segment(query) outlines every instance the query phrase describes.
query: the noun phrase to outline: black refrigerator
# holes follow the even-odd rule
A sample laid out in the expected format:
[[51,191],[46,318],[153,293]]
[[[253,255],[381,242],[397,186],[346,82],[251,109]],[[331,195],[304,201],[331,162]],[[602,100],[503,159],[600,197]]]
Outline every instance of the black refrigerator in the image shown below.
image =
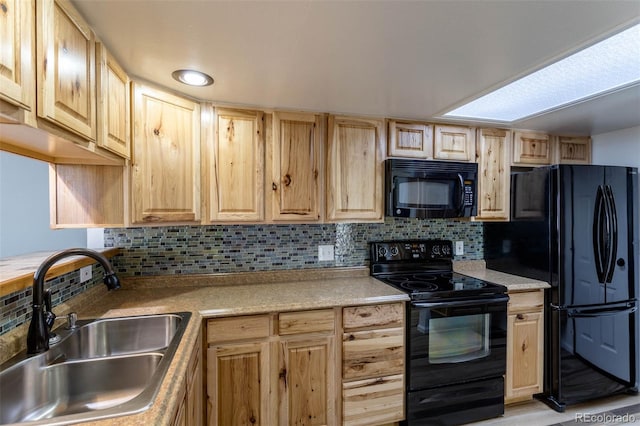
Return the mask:
[[486,268],[546,281],[552,286],[545,294],[545,342],[544,393],[536,396],[558,411],[564,411],[565,406],[622,392],[637,393],[639,376],[638,265],[640,261],[638,247],[639,242],[638,177],[636,168],[615,166],[579,165],[555,165],[511,173],[511,221],[501,223],[486,223],[484,227]]

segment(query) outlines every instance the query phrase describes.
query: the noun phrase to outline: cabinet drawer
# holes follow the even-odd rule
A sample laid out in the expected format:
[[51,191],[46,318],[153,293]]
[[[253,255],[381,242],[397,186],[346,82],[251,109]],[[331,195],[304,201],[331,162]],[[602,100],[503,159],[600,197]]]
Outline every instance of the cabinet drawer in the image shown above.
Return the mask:
[[539,311],[543,310],[544,304],[544,290],[537,290],[533,291],[514,293],[509,293],[510,299],[508,305],[508,312],[525,311]]
[[280,335],[286,335],[316,332],[333,332],[335,327],[335,315],[332,309],[297,312],[289,312],[279,314],[278,322]]
[[345,330],[368,327],[399,327],[404,325],[404,303],[394,303],[392,304],[386,304],[365,306],[349,307],[343,309],[343,326]]
[[207,342],[212,343],[247,339],[264,338],[268,337],[270,333],[269,320],[269,315],[257,315],[255,316],[248,316],[224,318],[211,319],[207,321]]
[[379,376],[383,374],[404,372],[404,328],[391,329],[352,332],[343,334],[343,379],[349,379]]
[[399,374],[375,379],[361,380],[343,384],[343,425],[365,425],[390,423],[404,419],[404,388],[403,375]]

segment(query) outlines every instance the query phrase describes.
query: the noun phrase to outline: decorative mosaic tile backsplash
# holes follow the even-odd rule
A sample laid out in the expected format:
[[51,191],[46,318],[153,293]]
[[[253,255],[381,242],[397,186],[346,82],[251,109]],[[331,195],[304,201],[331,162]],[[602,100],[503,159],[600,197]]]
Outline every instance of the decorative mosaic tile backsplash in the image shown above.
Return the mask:
[[[27,289],[9,294],[0,298],[0,335],[29,321],[32,315],[32,287]],[[94,264],[92,268],[92,279],[80,284],[79,274],[79,270],[58,277],[48,281],[45,284],[45,288],[50,288],[52,296],[52,305],[55,306],[73,297],[102,282],[104,274],[104,269],[99,264]]]
[[[161,227],[114,229],[105,229],[105,246],[123,248],[123,255],[114,259],[114,267],[121,276],[261,271],[267,270],[354,266],[368,265],[368,241],[413,238],[420,239],[435,238],[465,241],[465,255],[456,257],[457,261],[483,259],[482,224],[477,222],[446,220],[426,220],[387,218],[384,223],[352,223],[312,225],[226,225]],[[321,244],[335,245],[335,261],[319,262],[317,258],[317,246]]]
[[[268,270],[355,266],[367,265],[369,260],[368,241],[400,239],[445,239],[465,241],[465,255],[455,256],[456,260],[483,260],[483,228],[480,222],[445,220],[426,220],[387,218],[384,223],[332,224],[310,225],[226,225],[151,227],[145,228],[105,229],[105,247],[121,247],[123,254],[112,259],[112,264],[120,276],[260,271]],[[0,335],[31,320],[31,289],[0,297]],[[80,284],[78,270],[47,282],[46,287],[51,286],[54,306],[76,295],[97,284],[101,284],[103,273],[102,267],[95,264],[91,281]],[[335,261],[318,262],[317,246],[321,244],[335,245]]]

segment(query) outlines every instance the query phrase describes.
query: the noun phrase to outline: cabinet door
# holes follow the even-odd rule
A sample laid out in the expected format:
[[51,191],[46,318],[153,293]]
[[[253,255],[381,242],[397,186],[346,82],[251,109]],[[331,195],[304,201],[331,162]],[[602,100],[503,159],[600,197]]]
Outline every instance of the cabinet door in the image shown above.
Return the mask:
[[137,84],[134,87],[134,136],[131,181],[132,224],[144,224],[170,222],[198,222],[200,218],[200,109],[198,104],[190,100]]
[[95,41],[93,31],[67,0],[37,0],[36,8],[37,18],[37,85],[38,89],[37,104],[38,115],[91,141],[96,140],[95,75]]
[[334,425],[336,420],[336,383],[334,367],[335,363],[333,335],[303,339],[287,339],[279,342],[279,367],[277,371],[279,406],[278,425]]
[[403,122],[392,120],[389,123],[389,156],[408,157],[427,159],[433,158],[433,126],[424,124]]
[[0,40],[2,40],[2,48],[0,52],[0,99],[28,110],[33,108],[35,100],[35,83],[34,64],[35,46],[34,41],[35,31],[34,20],[35,14],[33,0],[3,0],[0,12]]
[[349,220],[358,221],[382,221],[384,204],[383,189],[383,167],[384,151],[386,143],[384,133],[384,120],[346,117],[340,116],[329,116],[329,130],[327,164],[327,188],[326,192],[327,208],[327,219],[331,221]]
[[440,160],[450,160],[468,162],[473,162],[475,157],[475,144],[473,132],[470,128],[466,127],[440,125],[436,125],[434,129],[434,149],[433,158]]
[[510,212],[510,167],[509,160],[510,132],[502,129],[479,129],[477,137],[477,148],[476,152],[478,167],[478,214],[475,219],[480,220],[499,220],[508,221]]
[[268,148],[267,158],[271,171],[271,179],[268,183],[267,193],[271,192],[269,209],[272,220],[298,221],[296,220],[316,221],[320,219],[320,183],[322,178],[320,174],[322,146],[321,131],[322,124],[320,115],[308,114],[297,114],[277,112],[273,114],[273,138]]
[[508,315],[508,336],[506,380],[505,401],[508,403],[530,399],[534,394],[542,392],[543,368],[543,312],[537,312],[516,313]]
[[255,342],[257,343],[233,344],[209,347],[207,357],[207,411],[208,425],[212,426],[241,425],[260,425],[269,426],[270,383],[269,372],[269,342]]
[[546,165],[551,164],[552,158],[551,142],[549,135],[542,133],[522,131],[514,131],[513,136],[513,153],[512,164],[528,166],[533,165]]
[[591,139],[588,137],[575,137],[559,136],[555,138],[555,145],[556,154],[554,162],[564,164],[591,164]]
[[260,221],[264,218],[263,196],[264,192],[264,156],[263,113],[256,111],[246,111],[222,109],[216,109],[216,124],[214,142],[211,148],[212,166],[210,172],[210,220],[231,222]]
[[97,107],[97,121],[98,125],[97,140],[98,145],[115,153],[125,158],[130,158],[130,141],[131,137],[130,120],[130,81],[127,75],[102,43],[98,42],[96,46],[96,61],[98,65],[97,80],[97,92],[99,93]]
[[199,339],[195,345],[188,365],[187,388],[185,400],[186,424],[192,426],[199,426],[203,425],[204,412],[203,399],[204,390],[203,383],[202,346],[201,340]]

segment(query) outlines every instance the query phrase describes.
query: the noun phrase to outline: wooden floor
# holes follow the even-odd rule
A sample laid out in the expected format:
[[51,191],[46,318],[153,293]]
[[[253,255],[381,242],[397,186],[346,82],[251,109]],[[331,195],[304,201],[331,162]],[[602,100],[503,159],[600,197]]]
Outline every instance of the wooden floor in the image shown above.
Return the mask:
[[640,403],[640,395],[631,396],[625,395],[620,395],[602,399],[594,402],[569,406],[564,413],[558,413],[539,401],[531,401],[506,407],[504,416],[498,418],[472,423],[468,425],[481,426],[546,426],[562,424],[567,425],[588,425],[593,426],[608,425],[631,424],[640,425],[640,413],[629,416],[630,422],[593,422],[580,421],[581,416],[605,412]]

